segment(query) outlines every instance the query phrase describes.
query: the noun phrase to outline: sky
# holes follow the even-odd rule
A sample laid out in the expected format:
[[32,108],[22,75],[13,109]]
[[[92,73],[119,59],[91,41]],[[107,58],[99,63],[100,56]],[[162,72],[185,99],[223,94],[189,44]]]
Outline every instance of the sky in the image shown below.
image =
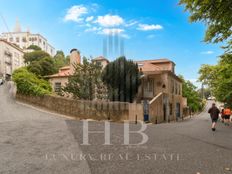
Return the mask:
[[[124,54],[128,59],[139,60],[166,58],[176,62],[176,75],[180,74],[197,85],[196,80],[198,77],[198,70],[202,64],[215,64],[222,53],[221,45],[215,44],[207,44],[203,42],[204,35],[206,28],[203,23],[189,23],[189,13],[184,11],[184,7],[178,5],[178,0],[135,0],[131,1],[119,0],[115,1],[111,0],[20,0],[0,0],[0,32],[6,32],[7,30],[1,17],[3,16],[7,24],[10,31],[12,32],[17,18],[21,25],[23,31],[29,30],[33,33],[39,33],[47,38],[48,42],[54,46],[56,50],[63,50],[67,56],[72,48],[76,48],[80,51],[82,56],[91,57],[96,57],[104,54],[103,50],[104,46],[103,41],[110,37],[108,36],[116,33],[123,41]],[[106,57],[113,61],[116,57],[117,52]]]

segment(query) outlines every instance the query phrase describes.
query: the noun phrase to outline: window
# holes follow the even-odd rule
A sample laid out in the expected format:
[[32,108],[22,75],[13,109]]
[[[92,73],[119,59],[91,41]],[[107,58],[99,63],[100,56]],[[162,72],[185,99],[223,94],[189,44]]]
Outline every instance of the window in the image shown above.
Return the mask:
[[19,37],[16,37],[16,42],[19,42]]
[[170,113],[168,114],[172,115],[172,103],[169,103],[169,111]]
[[56,93],[57,92],[60,92],[61,90],[61,83],[60,82],[56,82],[55,85],[54,89]]
[[41,39],[39,39],[39,43],[41,43]]
[[22,40],[22,42],[26,42],[26,37],[23,37]]
[[32,41],[32,38],[30,36],[29,41]]
[[174,94],[174,87],[175,89],[174,84],[174,80],[172,80],[171,84],[171,88],[172,92],[170,92]]
[[145,91],[148,92],[153,92],[154,80],[152,79],[148,79],[145,83]]
[[12,37],[8,40],[11,42],[13,42],[13,38]]

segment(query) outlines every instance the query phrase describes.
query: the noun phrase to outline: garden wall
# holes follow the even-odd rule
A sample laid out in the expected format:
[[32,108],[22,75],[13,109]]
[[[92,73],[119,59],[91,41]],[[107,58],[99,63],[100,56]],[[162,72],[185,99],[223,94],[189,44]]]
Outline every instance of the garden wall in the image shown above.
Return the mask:
[[55,96],[45,96],[41,97],[37,96],[27,96],[19,94],[16,95],[17,100],[34,105],[45,108],[49,110],[54,111],[58,113],[74,117],[81,119],[107,120],[118,121],[129,120],[130,115],[131,111],[129,113],[129,108],[134,108],[132,104],[124,102],[116,102],[96,101],[92,101],[76,100]]

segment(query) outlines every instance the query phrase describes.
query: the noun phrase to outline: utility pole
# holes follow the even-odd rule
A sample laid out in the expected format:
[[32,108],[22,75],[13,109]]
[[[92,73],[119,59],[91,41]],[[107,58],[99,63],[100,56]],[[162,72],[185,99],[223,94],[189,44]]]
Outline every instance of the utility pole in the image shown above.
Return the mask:
[[202,83],[201,90],[201,94],[203,100],[204,98],[204,84]]

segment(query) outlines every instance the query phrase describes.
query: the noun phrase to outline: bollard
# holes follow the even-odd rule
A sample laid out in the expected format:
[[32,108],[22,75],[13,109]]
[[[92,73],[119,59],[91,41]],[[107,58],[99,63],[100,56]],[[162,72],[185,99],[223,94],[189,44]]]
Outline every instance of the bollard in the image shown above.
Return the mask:
[[135,124],[137,124],[137,114],[135,117]]

